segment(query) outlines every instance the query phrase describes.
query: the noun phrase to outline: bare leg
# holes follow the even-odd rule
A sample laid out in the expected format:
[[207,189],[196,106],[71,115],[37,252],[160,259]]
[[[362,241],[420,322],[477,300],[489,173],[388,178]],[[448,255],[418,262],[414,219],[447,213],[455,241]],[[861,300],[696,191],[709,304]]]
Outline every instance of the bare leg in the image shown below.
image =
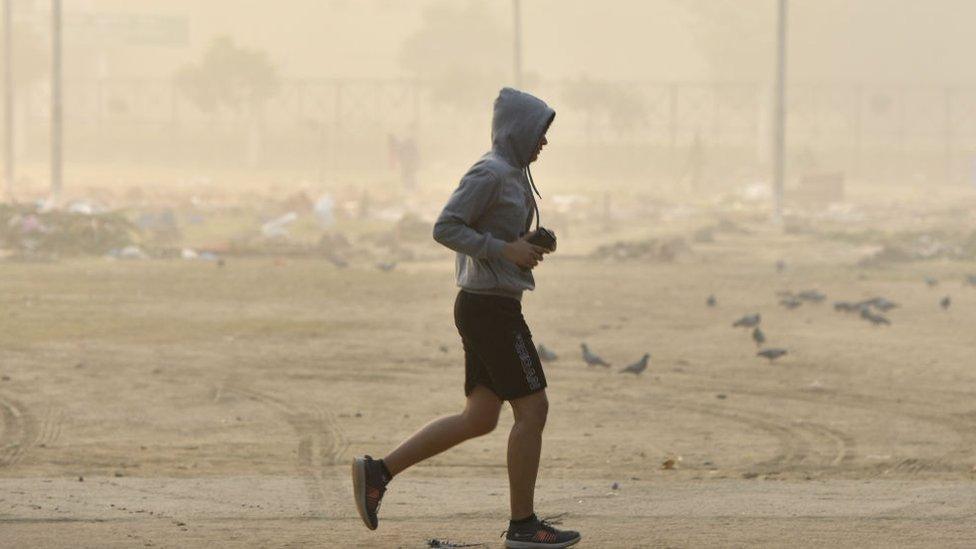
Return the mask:
[[548,402],[545,390],[510,401],[514,415],[514,424],[510,433],[508,449],[508,469],[510,484],[511,518],[515,520],[524,518],[534,513],[534,490],[538,471],[542,440],[542,435],[548,412]]
[[441,417],[429,423],[403,442],[387,456],[383,460],[392,475],[396,475],[414,464],[440,453],[468,439],[487,434],[495,428],[501,408],[502,402],[492,391],[481,385],[477,385],[468,397],[464,411],[459,414]]

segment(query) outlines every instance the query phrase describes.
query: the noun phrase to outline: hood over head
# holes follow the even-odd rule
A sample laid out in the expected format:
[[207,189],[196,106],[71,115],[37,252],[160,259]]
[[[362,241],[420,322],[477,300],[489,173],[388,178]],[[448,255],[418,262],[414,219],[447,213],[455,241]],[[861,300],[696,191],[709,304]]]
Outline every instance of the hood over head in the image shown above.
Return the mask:
[[555,116],[555,111],[543,101],[530,94],[505,86],[500,92],[494,103],[492,130],[492,148],[513,166],[521,169],[526,168],[542,137],[547,131]]

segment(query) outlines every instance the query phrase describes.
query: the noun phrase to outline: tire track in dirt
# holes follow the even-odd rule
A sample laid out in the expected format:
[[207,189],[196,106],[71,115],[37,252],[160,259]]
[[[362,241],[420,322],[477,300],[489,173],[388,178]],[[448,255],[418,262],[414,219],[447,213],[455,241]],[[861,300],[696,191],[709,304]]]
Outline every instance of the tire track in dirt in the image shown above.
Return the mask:
[[853,460],[855,455],[856,441],[848,435],[826,426],[806,421],[800,422],[784,422],[780,417],[767,413],[724,406],[694,404],[671,398],[658,401],[674,408],[710,416],[744,425],[749,428],[767,433],[777,441],[778,449],[772,457],[752,464],[753,469],[769,473],[781,470],[793,470],[814,466],[837,466],[843,462]]
[[[670,383],[668,388],[709,393],[720,391],[774,400],[785,400],[809,404],[819,408],[840,406],[846,408],[888,417],[899,416],[913,421],[935,425],[952,431],[959,440],[936,461],[941,461],[957,459],[966,464],[976,453],[976,414],[940,414],[926,410],[929,404],[910,401],[902,398],[832,391],[822,392],[806,392],[724,385],[719,387],[704,383]],[[851,435],[823,424],[801,421],[808,429],[818,431],[825,437],[832,438],[838,449],[834,465],[849,464],[856,459],[856,439]]]
[[11,466],[18,462],[34,443],[37,439],[37,421],[30,411],[22,404],[15,400],[0,396],[0,413],[3,429],[0,433],[0,468]]
[[328,410],[315,406],[301,406],[272,395],[253,389],[245,388],[235,384],[226,384],[217,389],[216,395],[227,394],[235,394],[266,406],[280,414],[294,431],[298,438],[298,462],[297,467],[304,480],[311,508],[314,515],[320,517],[324,516],[326,498],[324,468],[339,463],[348,443],[333,414]]

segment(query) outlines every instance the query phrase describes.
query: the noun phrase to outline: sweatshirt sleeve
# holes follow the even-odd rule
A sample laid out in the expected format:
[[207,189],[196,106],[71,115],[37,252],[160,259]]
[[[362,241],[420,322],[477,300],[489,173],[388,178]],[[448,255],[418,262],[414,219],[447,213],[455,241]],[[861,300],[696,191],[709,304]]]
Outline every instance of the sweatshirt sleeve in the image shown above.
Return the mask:
[[480,259],[501,257],[501,252],[505,242],[487,233],[480,233],[470,226],[493,204],[498,194],[498,182],[494,174],[482,168],[475,167],[463,177],[457,189],[453,192],[434,225],[433,232],[434,240],[452,250]]

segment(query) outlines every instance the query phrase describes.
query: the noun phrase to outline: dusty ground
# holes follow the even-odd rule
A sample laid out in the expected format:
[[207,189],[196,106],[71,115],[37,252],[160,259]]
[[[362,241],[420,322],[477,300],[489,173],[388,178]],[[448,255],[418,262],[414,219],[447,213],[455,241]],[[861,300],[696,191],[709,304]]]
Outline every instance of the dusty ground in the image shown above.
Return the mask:
[[[358,453],[381,454],[433,417],[458,410],[463,401],[461,351],[451,316],[454,293],[450,257],[440,261],[403,264],[388,274],[364,264],[340,270],[320,260],[231,259],[223,269],[205,262],[74,260],[52,263],[0,263],[0,547],[221,547],[225,546],[424,547],[427,537],[500,547],[507,506],[504,453],[510,413],[490,436],[473,440],[407,472],[390,486],[378,532],[363,529],[351,501],[347,462]],[[886,269],[857,269],[852,247],[770,232],[695,245],[695,255],[672,264],[588,262],[568,247],[538,268],[539,290],[525,297],[524,310],[535,337],[561,356],[546,366],[551,404],[537,506],[542,515],[565,513],[564,524],[584,531],[584,547],[893,547],[976,547],[976,289],[961,282],[974,263],[931,262]],[[830,301],[885,296],[902,305],[890,313],[893,325],[881,328],[831,310]],[[747,332],[729,326],[737,317],[760,311],[770,345],[787,347],[791,354],[772,365],[759,358]],[[788,311],[776,305],[775,290],[822,289],[829,302]],[[615,365],[610,371],[586,368],[578,356],[582,340]],[[645,352],[653,354],[649,371],[637,379],[616,371]],[[925,287],[924,274],[941,278],[938,288]],[[789,267],[778,275],[772,263],[782,256]],[[954,304],[944,312],[937,301],[948,293]],[[710,292],[718,298],[717,308],[703,305]],[[660,466],[668,457],[677,461],[672,471]]]

